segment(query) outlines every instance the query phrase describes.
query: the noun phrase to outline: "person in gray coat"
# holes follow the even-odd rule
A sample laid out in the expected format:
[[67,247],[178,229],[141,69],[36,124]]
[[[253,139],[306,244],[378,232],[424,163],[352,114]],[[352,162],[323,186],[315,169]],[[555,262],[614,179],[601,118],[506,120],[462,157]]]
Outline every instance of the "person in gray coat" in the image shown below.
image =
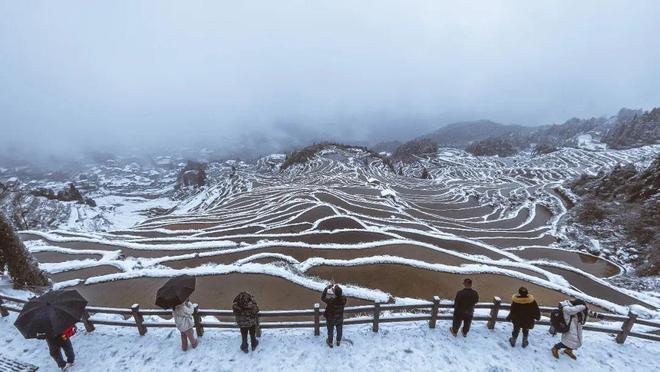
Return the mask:
[[241,350],[246,353],[248,352],[248,346],[247,337],[249,332],[251,347],[253,351],[256,349],[259,343],[256,337],[256,328],[258,324],[258,316],[259,308],[256,301],[252,295],[246,292],[241,292],[234,299],[232,307],[236,320],[236,321],[240,328],[242,339]]
[[581,347],[583,341],[582,334],[582,327],[586,321],[588,313],[588,309],[585,302],[577,299],[571,298],[570,302],[567,300],[559,303],[564,320],[569,326],[569,330],[562,334],[561,342],[557,343],[551,350],[552,354],[555,358],[559,358],[559,350],[564,349],[564,354],[575,360],[577,357],[572,351]]

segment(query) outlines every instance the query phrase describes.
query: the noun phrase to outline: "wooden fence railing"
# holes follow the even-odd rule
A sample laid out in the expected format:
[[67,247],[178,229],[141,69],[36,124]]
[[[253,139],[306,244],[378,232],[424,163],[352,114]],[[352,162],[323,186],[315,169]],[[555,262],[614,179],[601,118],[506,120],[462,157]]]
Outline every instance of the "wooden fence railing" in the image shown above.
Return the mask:
[[[344,314],[358,314],[354,317],[345,317],[344,325],[365,324],[372,324],[372,330],[378,333],[380,323],[427,321],[430,328],[435,328],[438,320],[451,320],[453,304],[440,302],[440,298],[435,296],[431,302],[409,305],[386,304],[376,303],[369,305],[345,307]],[[146,335],[148,328],[158,328],[175,327],[174,321],[152,320],[153,316],[171,316],[171,311],[158,309],[142,309],[136,304],[127,309],[87,306],[81,321],[88,332],[94,331],[97,325],[107,325],[137,328],[140,335]],[[635,337],[660,342],[660,322],[639,319],[632,311],[628,316],[603,313],[592,313],[592,317],[608,321],[621,322],[621,328],[611,328],[590,323],[584,326],[583,330],[616,334],[616,343],[623,344],[627,337]],[[325,324],[320,315],[321,309],[320,304],[316,303],[311,310],[259,311],[259,334],[262,329],[285,328],[313,328],[316,336],[320,335],[320,330]],[[213,321],[203,320],[204,316],[217,317],[233,317],[232,310],[221,310],[199,309],[196,305],[193,316],[196,331],[201,337],[207,328],[239,328],[234,321]],[[489,316],[475,315],[472,321],[486,321],[488,329],[493,329],[498,321],[505,321],[505,317],[499,315],[499,311],[510,309],[510,304],[502,303],[500,297],[495,297],[491,303],[477,303],[475,309],[490,309]],[[20,312],[25,300],[8,296],[0,295],[0,314],[5,318],[10,312]],[[269,319],[283,317],[309,319],[309,321],[263,321]],[[650,327],[650,332],[631,331],[635,324]],[[105,319],[95,316],[101,314],[119,315],[124,319]],[[548,314],[556,308],[550,307],[541,307],[541,313]],[[551,325],[548,320],[542,319],[537,325]],[[389,314],[385,317],[381,316],[385,311]]]

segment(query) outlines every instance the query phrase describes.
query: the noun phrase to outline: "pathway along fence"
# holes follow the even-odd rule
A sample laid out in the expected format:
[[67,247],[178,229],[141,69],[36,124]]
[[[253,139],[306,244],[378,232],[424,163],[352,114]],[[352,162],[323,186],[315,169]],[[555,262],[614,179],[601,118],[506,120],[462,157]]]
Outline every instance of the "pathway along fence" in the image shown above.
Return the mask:
[[[409,305],[383,304],[377,302],[372,305],[346,307],[343,313],[362,315],[344,319],[344,325],[371,324],[373,332],[378,332],[380,323],[427,321],[430,328],[435,328],[438,320],[452,320],[451,312],[442,312],[443,309],[453,309],[453,303],[440,303],[440,298],[435,296],[431,302]],[[128,309],[87,306],[81,321],[88,332],[94,331],[96,325],[107,325],[136,328],[140,335],[146,335],[148,328],[175,328],[173,321],[146,321],[144,317],[161,316],[171,316],[171,311],[156,309],[142,309],[136,304]],[[592,313],[592,316],[602,320],[621,322],[621,328],[602,327],[592,324],[584,325],[583,330],[616,334],[616,343],[623,344],[627,337],[635,337],[660,342],[660,322],[639,319],[632,311],[628,316],[602,313]],[[285,328],[313,328],[316,336],[320,335],[320,328],[326,324],[321,317],[321,306],[317,303],[310,310],[259,311],[259,334],[262,329]],[[239,328],[235,322],[215,321],[205,321],[202,317],[233,317],[232,310],[215,310],[199,309],[196,305],[193,316],[197,334],[202,336],[207,328]],[[506,321],[504,316],[499,315],[500,310],[510,309],[510,304],[502,303],[500,297],[494,297],[493,303],[477,303],[475,309],[490,309],[489,316],[475,315],[472,321],[486,321],[488,328],[492,330],[498,321]],[[11,312],[21,312],[20,304],[26,304],[28,300],[0,295],[0,313],[4,318]],[[268,319],[280,317],[310,318],[310,321],[263,321]],[[95,318],[97,314],[121,315],[125,320]],[[633,332],[632,329],[635,324],[651,327],[650,332]],[[555,307],[541,307],[541,313],[549,314]],[[540,320],[536,325],[550,325],[549,320]],[[382,312],[390,312],[395,314],[381,318]]]

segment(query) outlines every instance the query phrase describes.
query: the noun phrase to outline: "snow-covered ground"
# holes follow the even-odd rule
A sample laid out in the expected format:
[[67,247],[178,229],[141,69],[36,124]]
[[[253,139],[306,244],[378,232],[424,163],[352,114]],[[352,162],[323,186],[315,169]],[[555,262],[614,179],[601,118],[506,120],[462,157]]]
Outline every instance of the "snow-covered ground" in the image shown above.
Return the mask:
[[[511,348],[507,341],[511,328],[511,324],[498,324],[494,331],[487,330],[484,322],[475,323],[467,338],[451,336],[448,331],[449,321],[439,321],[437,329],[429,329],[426,322],[383,324],[379,333],[373,333],[370,326],[345,326],[343,344],[330,350],[324,342],[325,330],[317,338],[311,329],[281,330],[264,330],[257,350],[246,355],[239,350],[240,336],[237,330],[207,330],[198,349],[181,352],[178,332],[173,329],[149,329],[147,335],[140,337],[135,329],[99,326],[94,333],[79,332],[72,340],[78,357],[73,371],[171,371],[175,370],[202,371],[394,371],[565,371],[571,369],[582,371],[660,371],[660,343],[629,338],[624,345],[616,344],[612,335],[585,331],[585,345],[576,351],[579,360],[574,361],[563,355],[556,361],[550,353],[550,348],[559,338],[548,335],[546,327],[540,326],[531,331],[529,348],[521,349],[519,339],[517,348]],[[44,341],[24,339],[13,326],[15,314],[0,320],[2,354],[37,365],[44,372],[57,370]]]

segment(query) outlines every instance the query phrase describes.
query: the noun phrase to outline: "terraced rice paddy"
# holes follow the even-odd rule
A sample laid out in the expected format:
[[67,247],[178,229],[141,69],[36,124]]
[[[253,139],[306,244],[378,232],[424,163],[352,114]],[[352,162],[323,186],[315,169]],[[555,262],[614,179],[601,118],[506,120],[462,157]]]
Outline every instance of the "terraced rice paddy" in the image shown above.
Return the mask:
[[[145,220],[130,229],[110,233],[82,234],[71,232],[23,232],[23,239],[59,287],[77,287],[94,305],[126,307],[136,302],[151,308],[155,291],[167,277],[185,273],[200,277],[194,299],[204,307],[229,308],[233,295],[244,289],[256,295],[263,309],[311,308],[328,281],[340,282],[354,305],[373,300],[405,302],[439,295],[450,300],[466,275],[472,277],[483,301],[498,295],[506,300],[520,285],[526,285],[542,304],[551,305],[572,293],[602,308],[618,311],[631,304],[653,307],[642,300],[609,284],[606,279],[620,273],[620,267],[597,257],[578,252],[552,248],[562,236],[556,224],[568,207],[557,189],[564,181],[585,172],[594,172],[621,162],[634,162],[659,152],[658,146],[630,150],[599,152],[568,149],[537,157],[524,156],[502,159],[476,158],[455,150],[441,150],[434,159],[424,159],[402,168],[403,175],[397,175],[377,159],[357,150],[326,150],[311,161],[281,171],[268,165],[284,160],[275,156],[239,168],[236,175],[183,201],[172,214]],[[424,166],[433,177],[429,181],[417,178]]]

